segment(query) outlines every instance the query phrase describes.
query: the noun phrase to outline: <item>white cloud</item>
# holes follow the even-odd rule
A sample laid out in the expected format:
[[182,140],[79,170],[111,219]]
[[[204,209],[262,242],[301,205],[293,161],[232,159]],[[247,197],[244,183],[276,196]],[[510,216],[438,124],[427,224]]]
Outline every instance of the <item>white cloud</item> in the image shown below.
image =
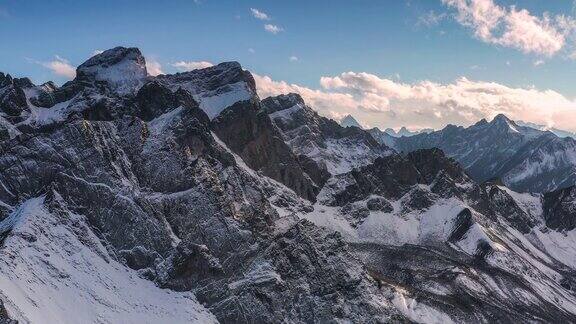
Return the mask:
[[551,56],[562,49],[565,43],[565,35],[560,32],[547,15],[541,18],[533,16],[526,10],[516,10],[513,6],[505,19],[506,27],[505,31],[500,38],[493,40],[497,43],[505,46],[519,49],[526,53],[534,53],[547,56]]
[[278,33],[283,31],[283,28],[275,25],[270,24],[266,24],[265,23],[264,28],[267,32],[269,32],[273,34],[278,34]]
[[271,20],[271,19],[268,14],[265,13],[255,8],[250,8],[251,14],[256,18],[260,20],[267,20],[265,21]]
[[170,64],[170,65],[181,71],[190,71],[192,70],[205,68],[213,66],[214,65],[210,62],[204,61],[180,61]]
[[505,14],[504,10],[500,7],[494,4],[492,0],[441,0],[444,4],[454,8],[457,10],[457,14],[456,18],[458,22],[465,26],[472,28],[477,37],[485,41],[489,41],[492,37],[492,30],[500,21]]
[[56,55],[54,60],[47,62],[35,62],[40,64],[45,67],[51,70],[55,75],[62,76],[72,79],[76,76],[76,70],[74,66],[70,65],[69,61],[57,55]]
[[297,56],[290,56],[289,59],[290,62],[295,62],[299,60]]
[[539,66],[544,64],[546,62],[542,60],[537,60],[533,62],[534,67],[535,66]]
[[254,54],[255,52],[256,51],[252,48],[248,48],[248,52]]
[[162,70],[161,64],[159,62],[152,58],[147,58],[146,61],[146,65],[147,73],[152,76],[156,76],[164,73]]
[[554,90],[541,90],[534,88],[515,88],[492,82],[477,81],[461,78],[452,83],[442,84],[429,81],[423,81],[410,84],[383,78],[367,73],[346,72],[334,77],[322,77],[320,81],[323,90],[316,90],[280,81],[274,81],[268,77],[254,75],[259,93],[263,97],[291,92],[299,93],[308,103],[323,115],[334,116],[354,112],[355,116],[362,122],[385,127],[409,126],[413,129],[426,128],[441,128],[450,123],[460,125],[469,125],[483,118],[491,118],[500,113],[504,113],[511,118],[537,123],[568,130],[576,131],[576,101],[569,99]]
[[540,16],[532,15],[527,9],[518,9],[514,6],[506,7],[497,5],[493,0],[441,0],[444,4],[456,10],[456,20],[461,24],[472,29],[476,37],[485,42],[517,49],[525,53],[530,53],[549,57],[555,55],[565,47],[567,39],[571,38],[575,30],[576,23],[572,18],[561,15],[551,17],[547,12]]
[[297,93],[301,95],[309,105],[310,105],[321,112],[331,111],[334,106],[334,103],[338,103],[337,107],[346,110],[354,109],[357,107],[357,103],[351,94],[331,93],[312,89],[294,84],[290,84],[284,81],[273,81],[270,77],[253,74],[257,86],[257,90],[260,97],[263,98],[280,94]]

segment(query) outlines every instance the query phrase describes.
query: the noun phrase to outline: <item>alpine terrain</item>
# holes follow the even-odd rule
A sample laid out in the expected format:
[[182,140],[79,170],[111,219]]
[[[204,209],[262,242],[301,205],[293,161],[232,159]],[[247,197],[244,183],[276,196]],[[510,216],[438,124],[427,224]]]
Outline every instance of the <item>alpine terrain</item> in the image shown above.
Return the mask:
[[76,68],[75,78],[59,87],[51,82],[35,86],[29,79],[0,74],[0,323],[564,323],[576,321],[576,141],[517,124],[502,115],[467,128],[450,126],[442,130],[410,136],[378,136],[353,124],[344,125],[320,115],[297,94],[291,93],[260,99],[253,76],[235,61],[172,75],[149,76],[144,58],[137,48],[116,47],[95,55]]
[[547,192],[576,184],[576,139],[568,136],[561,137],[550,131],[544,131],[521,125],[500,114],[489,122],[484,119],[467,128],[460,126],[449,125],[441,130],[409,137],[390,138],[375,136],[381,143],[386,143],[400,152],[409,152],[420,149],[436,147],[441,149],[449,156],[459,162],[476,181],[481,182],[497,178],[512,189],[523,192]]

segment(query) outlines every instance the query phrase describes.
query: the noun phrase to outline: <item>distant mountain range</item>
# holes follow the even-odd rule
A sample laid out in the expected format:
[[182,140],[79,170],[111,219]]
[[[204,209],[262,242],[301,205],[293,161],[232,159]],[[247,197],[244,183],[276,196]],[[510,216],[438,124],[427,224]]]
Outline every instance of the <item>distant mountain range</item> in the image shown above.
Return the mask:
[[474,125],[469,127],[449,125],[441,130],[425,134],[419,134],[414,136],[396,138],[371,131],[374,138],[400,152],[405,153],[424,148],[440,148],[449,156],[457,160],[475,180],[481,182],[495,178],[499,178],[509,187],[517,191],[546,192],[576,184],[576,139],[569,137],[562,138],[549,131],[544,131],[521,125],[502,115],[498,115],[490,122],[483,119]]
[[525,126],[544,131],[549,131],[560,137],[564,138],[565,137],[571,137],[576,139],[576,133],[559,129],[555,128],[554,127],[550,128],[546,126],[528,122],[520,121],[515,121],[518,125],[523,126]]
[[[424,129],[417,131],[409,131],[406,127],[402,127],[397,131],[393,130],[395,129],[389,128],[385,129],[383,132],[393,137],[412,136],[422,133],[429,133],[435,130],[431,129]],[[354,117],[348,114],[340,120],[340,125],[344,127],[357,127],[363,129],[365,129]],[[369,130],[371,133],[375,133],[382,132],[379,128],[375,127]]]

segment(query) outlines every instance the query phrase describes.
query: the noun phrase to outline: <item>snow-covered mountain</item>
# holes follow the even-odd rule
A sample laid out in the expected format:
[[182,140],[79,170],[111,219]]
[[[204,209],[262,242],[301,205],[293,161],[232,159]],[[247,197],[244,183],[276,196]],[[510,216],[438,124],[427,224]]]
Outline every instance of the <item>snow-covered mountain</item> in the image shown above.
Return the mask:
[[363,128],[357,120],[352,116],[348,114],[343,118],[340,121],[340,125],[344,127],[352,127]]
[[428,128],[417,131],[411,131],[407,129],[407,128],[403,126],[397,131],[391,128],[387,128],[383,131],[376,127],[370,130],[370,132],[376,134],[381,133],[385,133],[393,137],[400,137],[404,136],[408,137],[424,133],[430,133],[434,131],[433,129],[428,129]]
[[516,123],[517,124],[521,126],[525,126],[533,128],[544,131],[549,131],[562,138],[567,137],[571,137],[576,139],[576,133],[556,128],[552,127],[547,127],[547,126],[534,123],[517,120]]
[[576,140],[570,137],[561,138],[550,132],[519,125],[503,115],[498,115],[490,122],[483,119],[474,125],[467,128],[450,125],[440,131],[408,137],[404,137],[388,140],[377,139],[401,152],[409,152],[419,149],[436,147],[441,149],[449,156],[457,160],[469,173],[476,180],[481,182],[495,178],[499,178],[508,186],[517,191],[540,192],[546,192],[576,184]]
[[396,147],[397,138],[414,136],[420,134],[428,134],[434,131],[431,129],[421,129],[423,130],[413,132],[408,130],[406,127],[402,127],[397,133],[394,129],[388,128],[384,131],[383,131],[376,127],[372,128],[367,131],[379,142],[389,147]]
[[26,80],[0,74],[0,322],[43,323],[232,323],[419,322],[423,323],[478,322],[576,322],[576,221],[576,189],[570,187],[544,194],[516,193],[497,181],[477,183],[461,166],[438,149],[421,149],[402,156],[374,139],[367,131],[321,117],[295,93],[259,100],[251,74],[234,62],[178,74],[153,77],[146,73],[145,61],[138,49],[118,47],[99,54],[78,67],[76,78],[60,87],[50,83],[37,86]]

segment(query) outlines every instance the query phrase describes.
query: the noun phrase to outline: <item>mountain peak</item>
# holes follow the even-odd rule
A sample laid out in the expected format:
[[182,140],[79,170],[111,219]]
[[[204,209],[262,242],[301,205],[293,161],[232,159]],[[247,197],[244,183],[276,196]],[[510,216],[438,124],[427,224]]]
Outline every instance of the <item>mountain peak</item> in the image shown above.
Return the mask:
[[363,128],[360,124],[354,117],[349,114],[348,113],[340,122],[341,126],[346,127],[356,127],[361,129]]
[[0,73],[0,87],[5,86],[11,84],[13,79],[12,78],[10,74],[5,74],[1,72]]
[[76,81],[85,81],[89,82],[96,81],[102,81],[106,82],[110,85],[119,90],[126,90],[132,85],[138,83],[147,76],[146,63],[144,57],[138,48],[116,47],[105,51],[92,57],[78,67],[77,72]]
[[484,118],[480,120],[473,125],[475,126],[483,126],[488,124],[488,121]]
[[78,67],[78,72],[83,72],[90,67],[99,66],[103,68],[107,68],[115,65],[120,63],[126,59],[132,60],[137,62],[145,66],[145,61],[144,57],[138,48],[128,48],[119,46],[95,55],[90,58]]
[[499,114],[488,124],[495,128],[502,131],[503,131],[515,133],[521,133],[518,129],[518,125],[513,121],[503,114]]
[[262,105],[266,110],[269,114],[274,112],[283,110],[291,108],[297,105],[304,107],[305,105],[303,98],[299,94],[293,93],[287,94],[281,94],[273,97],[269,97],[262,100]]
[[506,116],[507,115],[501,113],[497,115],[496,115],[491,122],[492,123],[500,123],[504,122],[509,123],[513,123],[513,121]]

